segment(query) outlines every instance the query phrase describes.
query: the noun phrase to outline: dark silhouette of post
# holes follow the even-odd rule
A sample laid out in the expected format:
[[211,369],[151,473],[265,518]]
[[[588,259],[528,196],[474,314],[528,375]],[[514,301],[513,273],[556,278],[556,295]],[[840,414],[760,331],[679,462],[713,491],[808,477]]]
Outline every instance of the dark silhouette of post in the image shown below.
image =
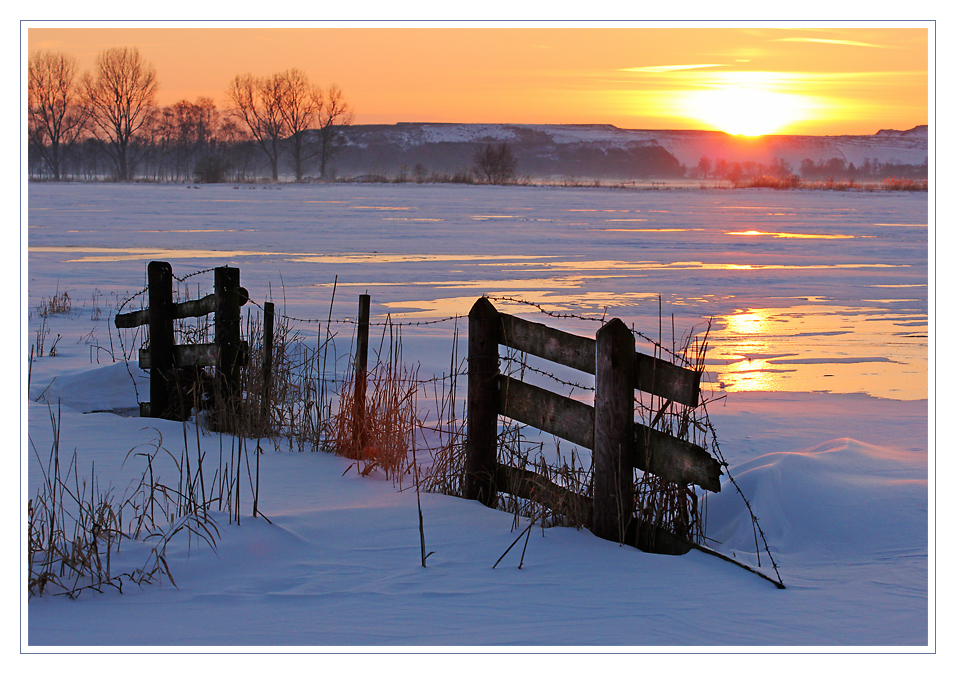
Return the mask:
[[477,500],[490,507],[494,507],[497,497],[494,477],[497,470],[498,362],[499,313],[487,298],[482,297],[477,300],[469,313],[468,336],[468,408],[464,492],[465,498]]
[[241,368],[243,363],[240,342],[241,307],[244,301],[240,287],[239,268],[216,267],[214,277],[215,291],[219,305],[215,313],[215,343],[218,348],[217,376],[220,400],[218,412],[221,416],[220,422],[226,424],[238,420],[241,386]]
[[367,293],[359,296],[358,326],[355,362],[354,401],[354,422],[352,436],[353,447],[361,456],[365,449],[365,428],[368,355],[369,328],[370,316],[370,297]]
[[173,399],[172,391],[176,383],[174,369],[173,349],[174,343],[172,305],[172,270],[169,262],[151,261],[148,265],[148,310],[150,371],[150,396],[149,417],[175,419],[178,401]]
[[634,438],[635,342],[633,334],[620,319],[613,319],[602,327],[596,334],[595,364],[594,445],[592,462],[593,472],[593,515],[592,530],[595,535],[621,543],[631,516],[633,493],[633,471],[632,458]]

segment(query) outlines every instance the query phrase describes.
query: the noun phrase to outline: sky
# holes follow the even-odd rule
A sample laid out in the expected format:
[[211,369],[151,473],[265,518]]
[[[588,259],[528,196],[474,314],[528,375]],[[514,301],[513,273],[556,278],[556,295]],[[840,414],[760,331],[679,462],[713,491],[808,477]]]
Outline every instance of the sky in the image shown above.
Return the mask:
[[475,27],[468,23],[447,27],[311,27],[275,28],[254,24],[209,28],[207,24],[174,24],[188,27],[89,27],[85,24],[35,22],[28,29],[28,51],[53,50],[76,56],[80,72],[92,69],[97,54],[111,47],[134,46],[157,70],[160,87],[157,103],[164,105],[205,96],[226,107],[225,89],[237,74],[264,76],[298,67],[320,86],[339,85],[356,111],[355,123],[440,122],[532,124],[608,124],[631,129],[713,129],[749,135],[776,133],[822,135],[871,134],[885,128],[906,129],[928,122],[931,24],[914,22],[848,27],[844,24],[750,24],[729,28],[717,23],[674,28],[622,22],[619,28],[566,23],[556,27]]

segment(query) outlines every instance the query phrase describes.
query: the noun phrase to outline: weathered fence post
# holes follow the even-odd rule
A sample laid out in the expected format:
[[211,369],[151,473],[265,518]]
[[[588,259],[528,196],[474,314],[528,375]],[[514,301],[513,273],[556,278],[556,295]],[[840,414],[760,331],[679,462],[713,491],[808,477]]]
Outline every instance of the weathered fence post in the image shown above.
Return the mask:
[[268,431],[270,427],[270,397],[272,376],[274,331],[274,303],[266,301],[264,305],[263,320],[263,331],[262,392],[260,417],[263,431]]
[[217,376],[221,406],[219,411],[223,416],[222,421],[227,424],[238,419],[240,398],[242,355],[240,341],[241,307],[244,302],[240,288],[239,268],[217,267],[214,274],[215,293],[218,299],[218,305],[215,315],[215,343],[218,348]]
[[149,352],[151,363],[149,417],[171,419],[176,417],[174,405],[181,401],[172,400],[171,391],[175,383],[173,349],[174,343],[172,305],[172,270],[169,262],[151,261],[148,265],[148,298]]
[[595,381],[593,479],[593,534],[603,538],[621,542],[632,511],[633,485],[633,470],[632,459],[634,436],[635,343],[634,335],[620,319],[613,319],[597,331],[595,353]]
[[465,498],[477,500],[490,507],[495,505],[497,497],[494,477],[497,469],[497,435],[498,393],[497,389],[499,313],[487,298],[482,297],[477,300],[469,313],[468,334],[468,407],[464,494]]
[[369,325],[370,311],[370,297],[367,293],[359,296],[358,324],[355,362],[354,407],[352,438],[353,448],[360,453],[364,451],[365,445],[365,422],[368,356]]

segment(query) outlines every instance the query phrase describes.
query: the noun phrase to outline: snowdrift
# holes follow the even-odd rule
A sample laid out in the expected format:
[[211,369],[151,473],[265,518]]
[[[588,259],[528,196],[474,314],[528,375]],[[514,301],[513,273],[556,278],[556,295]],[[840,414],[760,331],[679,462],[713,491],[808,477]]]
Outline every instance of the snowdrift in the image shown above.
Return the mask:
[[[841,437],[804,451],[771,453],[730,468],[740,489],[747,496],[773,550],[791,559],[796,556],[815,562],[904,551],[915,554],[927,548],[927,467],[925,451],[890,449]],[[722,550],[745,551],[754,547],[754,534],[750,516],[732,485],[723,484],[722,493],[709,497],[708,535],[719,542]]]

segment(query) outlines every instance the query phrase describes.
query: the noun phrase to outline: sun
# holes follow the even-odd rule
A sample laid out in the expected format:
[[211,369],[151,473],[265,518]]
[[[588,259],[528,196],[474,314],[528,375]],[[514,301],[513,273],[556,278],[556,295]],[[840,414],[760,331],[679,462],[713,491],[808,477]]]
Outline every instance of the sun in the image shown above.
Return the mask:
[[701,121],[715,129],[734,135],[757,136],[779,132],[787,127],[808,117],[810,105],[807,97],[797,94],[779,92],[757,86],[727,86],[719,88],[683,92],[681,104],[684,116]]

